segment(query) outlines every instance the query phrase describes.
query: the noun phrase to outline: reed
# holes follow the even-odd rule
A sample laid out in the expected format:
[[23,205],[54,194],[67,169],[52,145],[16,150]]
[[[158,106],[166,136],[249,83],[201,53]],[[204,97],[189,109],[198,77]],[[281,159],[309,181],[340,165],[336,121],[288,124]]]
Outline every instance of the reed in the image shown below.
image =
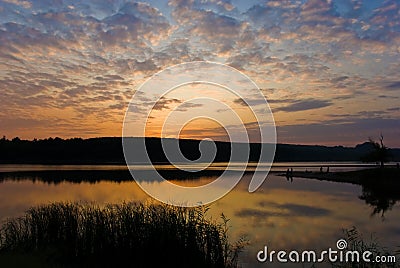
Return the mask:
[[380,267],[389,268],[396,268],[400,267],[399,260],[399,255],[400,251],[391,252],[385,247],[380,244],[377,238],[372,235],[369,237],[365,237],[358,231],[356,227],[351,227],[353,228],[343,230],[344,235],[346,240],[348,244],[346,250],[359,252],[361,254],[366,251],[369,251],[373,254],[371,258],[373,260],[375,256],[384,256],[386,259],[389,255],[395,257],[396,261],[392,262],[386,260],[386,262],[376,262],[374,261],[366,263],[360,258],[360,262],[336,263],[332,263],[332,267],[339,268],[382,268]]
[[33,256],[40,256],[48,266],[67,267],[81,266],[114,267],[237,267],[237,256],[244,244],[241,240],[235,244],[229,244],[227,233],[227,221],[224,216],[221,223],[212,221],[206,217],[207,207],[185,208],[156,204],[140,204],[134,203],[108,204],[104,206],[89,203],[55,203],[31,208],[22,216],[7,220],[0,229],[0,255],[19,254]]

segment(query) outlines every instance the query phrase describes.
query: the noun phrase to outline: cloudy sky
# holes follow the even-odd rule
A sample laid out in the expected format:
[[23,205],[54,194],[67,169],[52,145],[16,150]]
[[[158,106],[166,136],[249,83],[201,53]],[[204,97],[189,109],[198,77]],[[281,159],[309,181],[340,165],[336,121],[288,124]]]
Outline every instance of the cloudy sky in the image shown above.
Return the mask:
[[[153,74],[169,66],[183,62],[205,60],[227,64],[241,71],[258,84],[271,107],[277,127],[278,142],[289,143],[338,145],[354,145],[383,133],[387,145],[400,148],[400,1],[326,0],[293,1],[217,0],[186,1],[182,0],[137,2],[123,0],[85,1],[59,0],[1,0],[0,5],[0,134],[10,138],[17,136],[24,138],[121,136],[124,114],[136,88]],[[164,99],[160,105],[166,109],[171,105],[183,101],[176,99]],[[185,110],[200,107],[194,103],[186,104]]]

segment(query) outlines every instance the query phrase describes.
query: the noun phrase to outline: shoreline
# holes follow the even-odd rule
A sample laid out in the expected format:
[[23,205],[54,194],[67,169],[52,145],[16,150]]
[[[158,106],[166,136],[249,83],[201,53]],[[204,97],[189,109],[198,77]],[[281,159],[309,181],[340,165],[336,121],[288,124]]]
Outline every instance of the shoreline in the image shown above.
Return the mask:
[[[293,171],[289,177],[296,178],[314,179],[322,181],[338,182],[356,184],[361,186],[361,182],[360,178],[353,178],[345,176],[343,176],[343,173],[347,173],[352,171],[338,172],[332,172],[326,173],[322,172],[302,171]],[[277,172],[278,174],[276,175],[283,177],[287,177],[286,174],[287,173]]]
[[[391,191],[398,189],[400,195],[400,168],[393,165],[388,165],[383,169],[373,166],[369,168],[347,171],[334,171],[326,172],[326,169],[322,172],[314,170],[308,171],[293,171],[288,173],[284,170],[270,170],[269,173],[281,177],[287,177],[288,181],[294,178],[303,178],[342,183],[347,183],[372,187],[376,189],[387,189]],[[64,169],[54,169],[0,170],[0,182],[7,180],[21,180],[33,176],[40,180],[51,182],[69,181],[74,182],[86,181],[91,182],[102,180],[106,177],[113,181],[132,181],[133,179],[128,168],[103,169],[68,168]],[[161,169],[156,170],[168,180],[185,180],[187,179],[194,180],[202,176],[220,176],[224,171],[224,169],[206,169],[195,173],[187,172],[177,169]],[[249,174],[255,171],[251,169],[243,172]],[[147,174],[148,170],[144,169],[139,171]],[[296,166],[291,166],[296,169],[304,167]],[[284,168],[282,165],[275,168]],[[232,173],[238,170],[231,170]],[[308,168],[315,168],[314,166]],[[338,166],[331,166],[333,168]]]
[[[306,171],[294,171],[289,173],[289,178],[304,178],[343,183],[348,183],[360,185],[386,186],[391,185],[400,185],[400,168],[389,166],[391,167],[379,168],[370,168],[352,171],[336,171],[332,172]],[[279,176],[288,177],[286,173],[282,173],[276,174]]]

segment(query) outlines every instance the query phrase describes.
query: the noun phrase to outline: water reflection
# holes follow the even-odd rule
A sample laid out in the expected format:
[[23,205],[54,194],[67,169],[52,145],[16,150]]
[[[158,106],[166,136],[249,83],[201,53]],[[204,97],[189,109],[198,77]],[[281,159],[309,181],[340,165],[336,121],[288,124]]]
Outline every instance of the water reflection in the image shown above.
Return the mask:
[[[27,171],[5,172],[0,172],[0,183],[8,180],[15,181],[28,180],[44,182],[50,184],[58,184],[63,182],[76,183],[82,183],[84,182],[92,184],[98,183],[102,181],[122,182],[129,181],[134,181],[127,168],[123,169],[107,170],[61,170],[43,170]],[[180,181],[194,180],[200,184],[202,181],[198,178],[208,177],[219,178],[217,177],[223,173],[223,170],[212,170],[197,172],[192,172],[168,169],[160,169],[158,171],[165,179],[179,182]],[[146,173],[153,174],[149,171],[144,169],[139,171],[138,172],[139,176],[148,177]]]
[[[297,178],[290,182],[271,173],[260,189],[253,193],[247,191],[251,177],[248,173],[234,190],[210,206],[210,217],[218,219],[222,212],[230,219],[232,240],[245,235],[251,242],[241,258],[243,267],[257,267],[256,254],[265,245],[275,249],[296,249],[300,250],[311,249],[324,249],[328,247],[334,247],[337,240],[342,237],[341,229],[356,226],[360,232],[367,235],[372,234],[379,238],[379,242],[389,248],[395,248],[400,240],[400,228],[397,224],[400,220],[400,209],[397,203],[399,196],[395,194],[374,191],[364,186]],[[100,203],[112,203],[126,201],[135,201],[142,202],[150,199],[132,180],[128,170],[117,170],[111,171],[47,171],[4,173],[0,177],[0,219],[20,215],[31,206],[58,201],[94,201]],[[199,177],[189,177],[170,171],[169,176],[179,178],[174,183],[190,186],[209,183],[218,176],[218,172],[203,174]],[[382,221],[380,217],[370,217],[371,209],[372,205],[374,214],[384,215],[386,220]]]
[[362,193],[359,197],[360,199],[366,201],[364,202],[372,207],[371,216],[380,215],[383,221],[385,218],[385,213],[393,208],[396,203],[400,200],[400,194],[396,188],[394,191],[389,189],[384,189],[384,190],[365,185],[362,185]]

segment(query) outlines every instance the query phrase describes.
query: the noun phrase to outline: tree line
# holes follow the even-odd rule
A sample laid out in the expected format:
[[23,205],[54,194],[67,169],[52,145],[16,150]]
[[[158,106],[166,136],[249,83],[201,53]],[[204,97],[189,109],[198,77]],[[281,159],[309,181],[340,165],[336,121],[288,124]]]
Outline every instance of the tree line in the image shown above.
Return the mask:
[[[10,140],[4,137],[0,141],[0,163],[30,163],[53,164],[125,164],[121,137],[111,137],[91,138],[85,139],[79,138],[63,139],[58,137],[42,139],[24,140],[17,137]],[[308,145],[277,144],[274,162],[309,161],[358,161],[362,160],[370,162],[379,162],[382,164],[387,161],[400,161],[400,149],[390,149],[384,146],[382,138],[382,142],[375,142],[371,140],[353,147]],[[163,152],[160,138],[131,138],[134,139],[145,139],[147,151],[151,160],[156,163],[164,163],[169,162]],[[199,144],[200,140],[179,140],[179,145],[183,155],[192,160],[200,158]],[[228,142],[216,142],[217,152],[214,162],[225,162],[230,160],[230,152],[232,144]],[[258,161],[261,145],[256,143],[250,143],[250,161]],[[236,146],[248,146],[245,144],[233,144]]]

